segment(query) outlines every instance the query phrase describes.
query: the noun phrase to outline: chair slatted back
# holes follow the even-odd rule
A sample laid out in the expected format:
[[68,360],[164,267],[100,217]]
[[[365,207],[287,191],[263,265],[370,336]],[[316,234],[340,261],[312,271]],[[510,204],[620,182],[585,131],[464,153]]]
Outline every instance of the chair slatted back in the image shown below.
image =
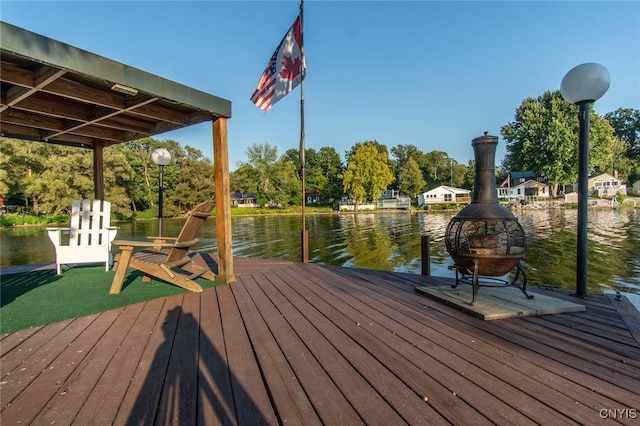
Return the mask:
[[191,212],[187,220],[183,226],[179,235],[175,242],[174,246],[168,256],[165,262],[168,263],[181,259],[189,252],[191,246],[195,244],[198,241],[196,237],[201,227],[210,215],[214,205],[213,200],[208,200],[195,207]]
[[85,199],[81,201],[77,200],[73,201],[72,206],[69,246],[98,246],[108,244],[105,228],[110,225],[110,202],[101,200],[95,200]]

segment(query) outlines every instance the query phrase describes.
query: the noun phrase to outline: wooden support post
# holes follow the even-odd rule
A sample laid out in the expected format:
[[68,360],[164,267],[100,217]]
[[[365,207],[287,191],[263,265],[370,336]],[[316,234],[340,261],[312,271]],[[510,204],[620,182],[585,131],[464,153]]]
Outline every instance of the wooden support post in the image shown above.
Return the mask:
[[94,140],[93,147],[93,163],[94,185],[94,193],[95,199],[104,200],[104,163],[103,156],[104,142],[100,140]]
[[213,140],[216,216],[216,228],[218,248],[218,276],[227,283],[232,282],[236,280],[233,269],[232,242],[232,230],[230,204],[231,204],[230,185],[230,177],[228,159],[228,150],[227,119],[223,117],[213,120]]
[[426,235],[421,235],[421,269],[422,275],[430,276],[430,237]]

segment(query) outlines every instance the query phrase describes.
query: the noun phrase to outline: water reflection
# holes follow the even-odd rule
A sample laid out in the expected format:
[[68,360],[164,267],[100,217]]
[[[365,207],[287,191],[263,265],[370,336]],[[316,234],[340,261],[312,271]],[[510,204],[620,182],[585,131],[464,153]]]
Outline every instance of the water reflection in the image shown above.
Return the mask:
[[[447,268],[452,262],[445,249],[444,234],[452,213],[399,213],[379,213],[307,215],[307,227],[309,234],[309,258],[312,263],[414,273],[419,274],[421,270],[420,247],[420,235],[428,235],[431,240],[431,274],[449,276],[453,273]],[[589,210],[588,280],[590,290],[617,289],[640,294],[640,210],[627,208],[616,210]],[[530,285],[551,285],[567,289],[575,289],[576,239],[576,211],[560,209],[524,210],[516,213],[527,235],[527,251],[524,261]],[[258,216],[233,216],[233,254],[239,256],[299,261],[301,220],[299,215]],[[43,227],[0,229],[0,266],[16,265],[54,261],[54,251]],[[140,238],[157,233],[157,220],[120,223],[118,238]],[[211,219],[200,232],[198,250],[211,253],[216,250],[215,220]],[[164,219],[163,224],[163,235],[177,235],[185,219]]]

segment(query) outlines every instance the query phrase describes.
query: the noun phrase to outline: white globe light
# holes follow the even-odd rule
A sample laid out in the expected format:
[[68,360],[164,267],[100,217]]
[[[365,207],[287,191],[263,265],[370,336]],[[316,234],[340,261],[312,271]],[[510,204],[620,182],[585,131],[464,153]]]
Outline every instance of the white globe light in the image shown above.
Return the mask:
[[560,90],[564,99],[573,104],[587,101],[592,102],[600,98],[608,89],[610,85],[610,75],[608,70],[602,65],[595,63],[587,63],[576,66],[566,74],[562,80]]
[[163,148],[158,148],[153,151],[151,155],[151,158],[154,163],[161,166],[166,166],[171,160],[171,155],[167,149]]

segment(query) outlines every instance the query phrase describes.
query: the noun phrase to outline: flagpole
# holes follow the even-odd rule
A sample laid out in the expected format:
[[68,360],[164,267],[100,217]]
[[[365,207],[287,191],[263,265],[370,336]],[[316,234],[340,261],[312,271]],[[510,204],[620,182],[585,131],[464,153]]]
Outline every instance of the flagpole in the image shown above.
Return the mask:
[[300,126],[301,130],[300,135],[300,144],[299,151],[301,167],[302,197],[302,220],[301,243],[301,259],[302,263],[308,263],[308,233],[306,227],[306,201],[305,150],[304,112],[304,83],[306,71],[304,56],[304,31],[303,8],[303,4],[304,0],[301,0],[300,5],[300,14],[301,42],[300,46],[302,59],[301,63],[302,80],[300,84],[301,88],[300,113]]

